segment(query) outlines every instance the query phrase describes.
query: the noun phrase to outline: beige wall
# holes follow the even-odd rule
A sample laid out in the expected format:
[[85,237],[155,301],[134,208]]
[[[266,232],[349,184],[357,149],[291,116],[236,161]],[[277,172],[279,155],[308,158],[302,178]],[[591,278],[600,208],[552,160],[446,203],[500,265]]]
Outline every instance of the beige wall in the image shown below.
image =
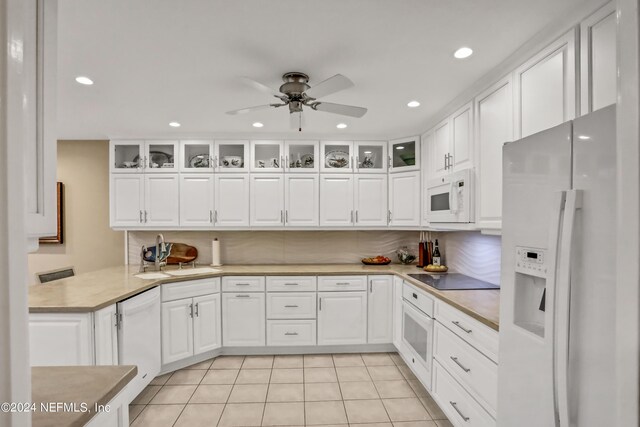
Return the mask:
[[78,274],[124,263],[124,233],[113,231],[109,228],[109,192],[108,141],[97,141],[58,141],[57,158],[58,165],[57,178],[65,185],[64,216],[64,244],[41,244],[37,252],[29,255],[28,265],[29,269],[29,284],[36,283],[35,273],[69,266],[73,266]]

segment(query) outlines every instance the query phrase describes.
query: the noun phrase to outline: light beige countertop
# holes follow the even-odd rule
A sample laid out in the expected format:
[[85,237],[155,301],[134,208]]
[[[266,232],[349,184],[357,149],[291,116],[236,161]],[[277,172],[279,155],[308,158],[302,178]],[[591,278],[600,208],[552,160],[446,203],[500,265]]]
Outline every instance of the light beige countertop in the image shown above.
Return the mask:
[[[32,367],[32,401],[36,409],[32,414],[32,427],[60,427],[83,426],[96,415],[95,409],[97,405],[106,405],[137,375],[137,366],[123,365],[121,366],[68,366],[46,367]],[[41,409],[41,404],[51,409],[51,413]],[[62,403],[70,405],[66,408],[55,406]]]
[[418,273],[422,271],[414,265],[393,264],[385,266],[368,266],[360,264],[347,264],[295,265],[226,265],[218,268],[220,272],[158,279],[142,279],[134,277],[138,270],[138,266],[119,266],[83,274],[45,284],[32,285],[29,289],[29,309],[30,313],[59,312],[93,312],[164,283],[211,277],[238,275],[357,275],[394,274],[455,307],[497,331],[499,319],[499,290],[460,290],[440,291],[424,284],[408,276],[409,273]]

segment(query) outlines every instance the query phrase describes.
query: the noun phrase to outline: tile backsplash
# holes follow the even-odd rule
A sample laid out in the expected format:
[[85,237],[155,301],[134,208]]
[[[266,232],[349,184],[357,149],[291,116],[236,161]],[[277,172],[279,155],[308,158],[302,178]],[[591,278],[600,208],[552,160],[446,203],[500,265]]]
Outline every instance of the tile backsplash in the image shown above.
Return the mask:
[[461,231],[457,232],[438,233],[439,242],[444,251],[444,255],[445,261],[450,270],[470,276],[494,284],[500,285],[501,247],[501,236],[484,235],[479,232],[470,232]]

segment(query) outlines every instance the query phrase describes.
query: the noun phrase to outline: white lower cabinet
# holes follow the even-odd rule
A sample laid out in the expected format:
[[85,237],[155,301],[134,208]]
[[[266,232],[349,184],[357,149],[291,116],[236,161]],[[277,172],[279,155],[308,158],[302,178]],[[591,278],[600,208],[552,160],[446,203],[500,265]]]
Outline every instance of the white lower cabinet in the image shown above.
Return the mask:
[[232,347],[237,346],[264,346],[266,342],[265,335],[265,292],[257,292],[235,293],[222,293],[223,333],[223,345]]
[[309,346],[316,345],[316,320],[267,320],[267,346]]
[[162,363],[166,364],[189,357],[193,355],[193,329],[192,306],[192,298],[162,303]]
[[318,345],[364,344],[367,340],[367,292],[318,292]]
[[115,304],[94,312],[94,331],[95,353],[95,365],[118,365],[118,357],[117,312]]
[[215,178],[214,200],[215,198],[214,223],[215,226],[224,227],[240,227],[249,225],[249,176],[245,174],[215,174]]
[[324,174],[320,176],[320,226],[333,227],[353,226],[354,222],[354,196],[353,175],[349,174]]
[[31,366],[53,366],[94,365],[94,343],[92,321],[92,313],[30,313],[29,318],[29,333]]
[[387,176],[379,174],[361,174],[355,176],[355,182],[354,186],[355,190],[355,225],[364,227],[383,226],[387,226],[387,212],[388,202],[387,197],[388,189]]
[[144,220],[145,226],[175,226],[179,225],[179,209],[178,204],[174,202],[179,199],[179,185],[178,174],[172,174],[145,175],[144,179],[145,183],[144,197],[145,201]]
[[406,172],[404,173],[393,174],[389,176],[389,226],[420,226],[420,172]]
[[221,337],[221,303],[220,294],[201,296],[193,299],[194,309],[193,343],[194,347],[194,355],[199,354],[219,348],[222,344]]
[[180,209],[180,226],[213,226],[214,196],[214,179],[213,174],[201,174],[181,174],[180,179],[180,201],[179,205]]
[[393,297],[394,293],[393,284],[393,276],[388,276],[369,276],[368,309],[368,320],[367,324],[368,328],[368,343],[384,344],[393,342]]
[[283,182],[284,178],[282,174],[252,174],[250,178],[250,193],[251,197],[250,206],[250,225],[259,227],[270,226],[283,226],[285,222],[284,215],[284,186]]
[[306,175],[302,174],[285,174],[285,225],[293,227],[310,227],[319,225],[319,204],[320,200],[319,177],[317,174],[310,174]]

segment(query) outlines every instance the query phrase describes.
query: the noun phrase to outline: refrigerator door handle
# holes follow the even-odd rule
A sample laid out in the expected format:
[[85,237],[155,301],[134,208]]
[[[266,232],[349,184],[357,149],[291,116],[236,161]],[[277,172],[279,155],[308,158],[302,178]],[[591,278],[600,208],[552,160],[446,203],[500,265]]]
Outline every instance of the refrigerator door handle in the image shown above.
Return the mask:
[[571,280],[571,265],[576,213],[582,206],[582,190],[567,190],[565,209],[559,247],[556,282],[555,321],[554,333],[555,357],[555,382],[554,387],[556,391],[558,416],[561,427],[569,427],[569,392],[568,387],[570,324]]

